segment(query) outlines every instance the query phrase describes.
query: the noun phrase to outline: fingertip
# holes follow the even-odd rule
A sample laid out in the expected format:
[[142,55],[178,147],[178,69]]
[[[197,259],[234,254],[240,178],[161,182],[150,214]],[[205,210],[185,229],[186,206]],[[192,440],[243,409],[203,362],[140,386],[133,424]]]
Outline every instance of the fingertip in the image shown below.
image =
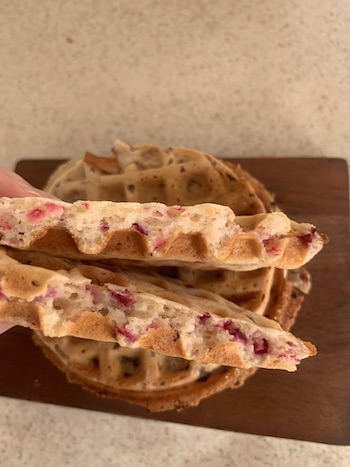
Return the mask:
[[14,324],[4,322],[0,322],[0,334],[1,334],[5,332],[11,328],[14,327]]
[[57,198],[45,192],[34,187],[21,177],[17,174],[5,168],[0,168],[0,197],[43,197],[53,199],[57,199]]

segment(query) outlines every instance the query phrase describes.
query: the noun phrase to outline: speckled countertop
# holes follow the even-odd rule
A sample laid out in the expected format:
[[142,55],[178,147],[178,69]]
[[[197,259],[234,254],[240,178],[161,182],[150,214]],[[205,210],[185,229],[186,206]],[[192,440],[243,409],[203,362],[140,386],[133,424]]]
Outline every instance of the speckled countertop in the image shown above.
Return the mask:
[[[161,0],[54,2],[16,0],[12,2],[2,2],[0,12],[0,165],[13,168],[17,160],[25,158],[63,158],[82,154],[86,149],[100,154],[108,151],[117,137],[130,142],[147,142],[194,147],[220,156],[326,156],[350,159],[350,4],[348,0],[272,0],[220,1],[198,0],[165,2]],[[13,466],[164,466],[202,465],[207,466],[350,466],[350,448],[331,446],[184,426],[0,398],[0,466]]]

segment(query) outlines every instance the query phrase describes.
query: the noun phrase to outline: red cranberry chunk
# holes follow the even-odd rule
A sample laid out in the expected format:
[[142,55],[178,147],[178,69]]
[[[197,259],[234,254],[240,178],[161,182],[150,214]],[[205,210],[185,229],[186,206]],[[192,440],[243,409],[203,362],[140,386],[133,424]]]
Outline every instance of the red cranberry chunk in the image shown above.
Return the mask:
[[54,212],[63,211],[63,207],[55,203],[51,202],[45,202],[45,207],[48,212]]
[[276,239],[272,237],[264,240],[263,241],[263,245],[267,253],[275,254],[279,254],[280,252],[280,248],[278,248],[278,243]]
[[134,342],[137,340],[136,338],[131,331],[130,331],[123,326],[117,326],[116,331],[121,334],[132,342]]
[[228,331],[230,335],[232,335],[235,339],[236,340],[241,342],[245,344],[246,342],[247,344],[247,338],[245,334],[231,321],[228,320],[224,322],[223,328],[227,331]]
[[264,338],[255,338],[254,341],[253,346],[254,344],[254,352],[256,355],[260,355],[264,354],[268,352],[268,343],[266,339]]
[[300,236],[299,239],[302,243],[306,245],[312,242],[314,234],[316,233],[316,229],[313,225],[310,230],[310,233],[305,235]]
[[34,221],[39,219],[43,217],[45,213],[45,211],[39,208],[34,208],[28,212],[27,216],[29,220]]
[[125,307],[129,307],[133,305],[134,299],[131,293],[127,290],[123,291],[125,292],[119,293],[121,292],[111,291],[111,296],[119,303]]
[[199,315],[198,318],[199,322],[201,325],[205,325],[208,320],[209,318],[210,320],[210,314],[208,313],[204,313],[203,315]]
[[109,228],[109,224],[105,221],[101,221],[100,225],[100,229],[103,233],[104,232],[108,231],[110,227]]
[[132,224],[132,226],[135,230],[141,234],[146,236],[148,235],[148,231],[142,226],[138,223],[136,222]]

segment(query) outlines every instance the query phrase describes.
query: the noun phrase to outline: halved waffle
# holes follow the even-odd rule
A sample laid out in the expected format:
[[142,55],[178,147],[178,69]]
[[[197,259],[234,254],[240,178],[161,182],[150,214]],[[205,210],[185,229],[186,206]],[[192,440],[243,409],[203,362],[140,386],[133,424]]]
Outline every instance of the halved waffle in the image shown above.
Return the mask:
[[[275,210],[274,197],[255,179],[236,164],[214,163],[211,157],[199,152],[165,149],[154,146],[131,146],[117,142],[112,155],[102,158],[87,154],[84,158],[78,157],[61,166],[51,177],[45,189],[69,203],[78,199],[124,201],[155,201],[188,205],[193,203],[210,202],[227,205],[240,215],[261,213]],[[202,399],[226,388],[241,386],[256,370],[247,370],[220,366],[198,365],[194,362],[161,355],[138,349],[127,349],[108,343],[100,343],[74,338],[48,339],[35,332],[35,338],[49,358],[64,371],[70,380],[82,384],[85,388],[105,396],[118,398],[142,405],[151,410],[158,411],[197,405]],[[262,268],[251,273],[229,271],[191,272],[191,281],[194,286],[206,288],[210,283],[210,290],[232,299],[241,306],[277,320],[285,330],[291,328],[304,296],[284,278],[284,273],[273,268]],[[189,279],[188,270],[168,267],[164,273]],[[170,187],[169,180],[174,180],[174,186]]]
[[237,271],[249,271],[263,267],[274,266],[285,269],[294,269],[303,265],[322,249],[324,241],[313,225],[292,221],[282,212],[264,213],[248,216],[236,216],[229,207],[210,203],[187,206],[169,206],[159,203],[115,203],[107,201],[80,201],[69,203],[39,197],[27,198],[2,198],[0,200],[0,245],[50,254],[55,248],[55,255],[67,258],[86,260],[115,260],[137,264],[141,266],[185,266],[202,269],[220,268]]
[[[86,389],[101,396],[120,399],[140,405],[152,411],[178,410],[197,405],[204,399],[227,388],[239,388],[257,371],[255,368],[245,369],[207,364],[200,364],[196,362],[162,355],[154,352],[140,349],[130,349],[106,342],[99,342],[71,337],[57,338],[46,338],[41,333],[33,332],[34,339],[44,353],[67,377],[70,382],[79,384]],[[271,296],[271,302],[268,314],[269,318],[278,320],[286,330],[291,327],[301,306],[302,295],[280,277],[277,277]]]
[[167,355],[202,362],[246,368],[257,367],[295,371],[300,360],[316,353],[314,347],[283,330],[277,322],[244,309],[216,294],[200,289],[189,287],[181,281],[164,277],[141,268],[114,267],[108,270],[97,265],[59,259],[56,266],[54,257],[36,253],[0,248],[0,319],[41,331],[48,337],[71,336],[116,343],[124,347],[149,349]]

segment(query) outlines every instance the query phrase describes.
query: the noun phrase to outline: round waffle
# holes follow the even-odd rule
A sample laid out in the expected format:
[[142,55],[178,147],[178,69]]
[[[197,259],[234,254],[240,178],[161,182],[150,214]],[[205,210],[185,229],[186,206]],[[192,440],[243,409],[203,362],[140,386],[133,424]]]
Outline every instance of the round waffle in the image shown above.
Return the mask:
[[[169,205],[174,204],[188,205],[206,202],[228,205],[239,215],[254,214],[274,210],[274,197],[255,179],[238,165],[225,163],[203,153],[182,148],[162,148],[155,146],[130,146],[117,141],[111,156],[98,157],[88,153],[82,158],[76,158],[61,166],[49,179],[46,191],[70,203],[78,199],[145,202],[158,201]],[[155,411],[174,409],[198,404],[202,399],[225,388],[241,386],[255,371],[201,364],[137,349],[125,349],[112,344],[72,338],[48,339],[37,333],[35,339],[45,353],[67,376],[69,380],[82,384],[86,388],[104,396],[115,397],[139,404]],[[188,284],[215,292],[233,301],[243,307],[277,320],[286,329],[290,328],[300,307],[303,295],[286,280],[282,272],[271,267],[249,272],[217,271],[195,271],[183,268],[165,268],[162,273],[180,278]]]
[[[64,201],[72,202],[78,199],[85,200],[105,200],[121,202],[150,202],[154,201],[170,205],[180,204],[184,206],[209,202],[226,205],[232,208],[236,215],[247,215],[265,212],[264,203],[256,193],[247,177],[234,171],[222,162],[206,154],[184,148],[163,148],[149,145],[133,146],[117,141],[112,156],[98,157],[87,152],[84,159],[76,158],[62,166],[49,178],[46,190]],[[266,197],[272,202],[273,198],[266,192]]]

